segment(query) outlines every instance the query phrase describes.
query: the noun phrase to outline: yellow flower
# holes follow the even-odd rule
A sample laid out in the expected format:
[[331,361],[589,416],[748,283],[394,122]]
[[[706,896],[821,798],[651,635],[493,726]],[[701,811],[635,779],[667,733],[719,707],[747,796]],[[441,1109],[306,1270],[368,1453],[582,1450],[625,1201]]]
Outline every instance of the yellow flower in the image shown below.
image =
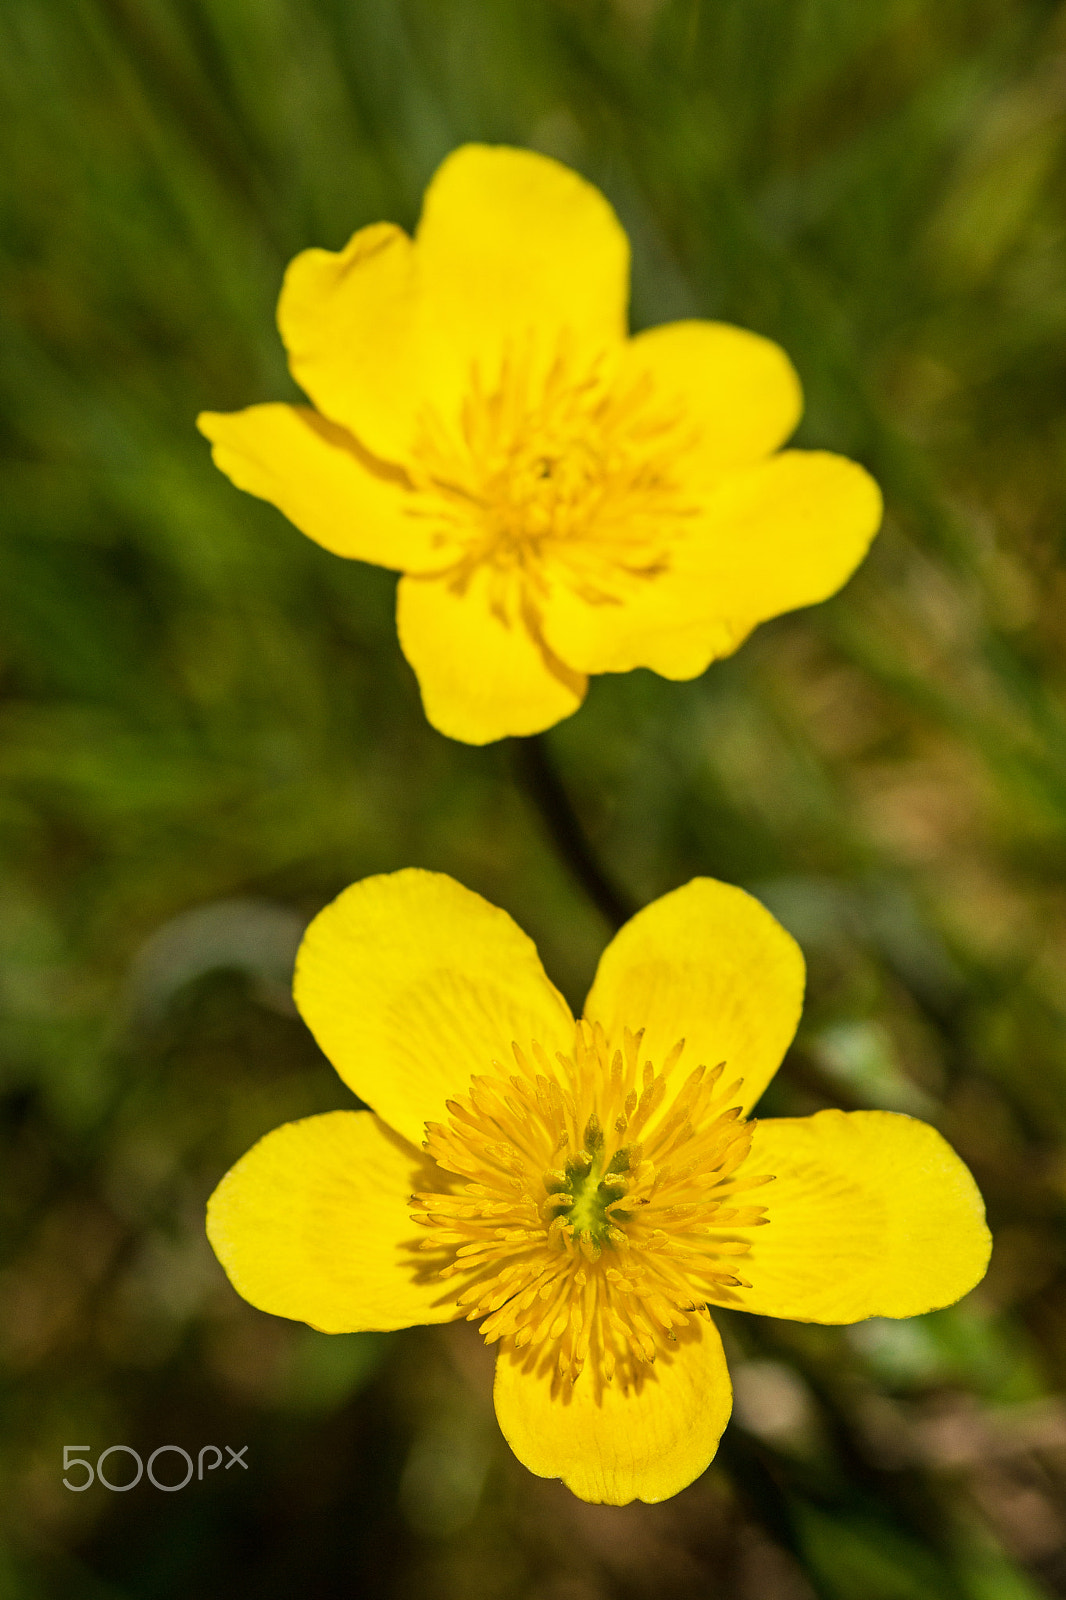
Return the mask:
[[494,1399],[501,1429],[521,1462],[593,1502],[661,1501],[691,1482],[711,1461],[731,1408],[730,1382],[709,1304],[827,1324],[912,1315],[954,1302],[983,1276],[990,1246],[980,1196],[967,1169],[935,1130],[902,1114],[828,1111],[798,1119],[745,1120],[788,1046],[800,1013],[805,970],[797,945],[753,897],[712,879],[697,879],[637,913],[604,952],[580,1023],[545,975],[534,946],[508,916],[445,876],[412,869],[355,883],[311,923],[296,964],[295,997],[309,1026],[347,1084],[376,1110],[317,1115],[270,1132],[223,1179],[208,1205],[208,1235],[235,1288],[256,1307],[334,1332],[478,1318],[486,1340],[499,1342]]
[[736,327],[701,320],[668,324],[627,339],[629,244],[613,210],[599,192],[565,167],[532,151],[469,145],[450,154],[430,183],[414,240],[388,222],[362,228],[341,252],[305,250],[287,270],[277,312],[293,375],[318,409],[274,403],[198,418],[218,465],[237,486],[277,505],[307,535],[335,553],[399,570],[398,627],[401,646],[420,682],[426,715],[446,735],[476,744],[545,729],[575,711],[591,674],[649,667],[672,679],[689,679],[738,646],[758,622],[834,594],[860,562],[881,519],[880,491],[861,467],[830,453],[779,451],[801,416],[801,386],[785,354],[770,341]]

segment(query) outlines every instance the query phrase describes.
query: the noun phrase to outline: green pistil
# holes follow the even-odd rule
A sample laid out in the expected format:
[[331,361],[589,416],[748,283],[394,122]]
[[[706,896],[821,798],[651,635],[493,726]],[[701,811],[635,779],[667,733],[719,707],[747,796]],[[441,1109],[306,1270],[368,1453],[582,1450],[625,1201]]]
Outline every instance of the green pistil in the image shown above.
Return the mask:
[[584,1148],[566,1158],[565,1171],[553,1170],[544,1174],[544,1183],[550,1197],[548,1207],[557,1217],[564,1214],[576,1237],[586,1236],[598,1249],[611,1244],[610,1234],[629,1216],[616,1210],[609,1218],[607,1208],[622,1199],[628,1188],[627,1174],[631,1164],[629,1146],[618,1149],[608,1163],[604,1162],[604,1135],[597,1116],[593,1112],[584,1131]]

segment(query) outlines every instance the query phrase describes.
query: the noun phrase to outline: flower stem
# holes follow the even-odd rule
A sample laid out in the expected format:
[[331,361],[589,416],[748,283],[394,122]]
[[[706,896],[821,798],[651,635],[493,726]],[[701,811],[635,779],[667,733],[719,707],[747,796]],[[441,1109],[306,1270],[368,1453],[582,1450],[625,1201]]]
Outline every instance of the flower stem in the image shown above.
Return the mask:
[[512,739],[511,746],[521,787],[536,809],[559,856],[593,903],[616,931],[633,915],[637,907],[606,875],[590,846],[542,735]]

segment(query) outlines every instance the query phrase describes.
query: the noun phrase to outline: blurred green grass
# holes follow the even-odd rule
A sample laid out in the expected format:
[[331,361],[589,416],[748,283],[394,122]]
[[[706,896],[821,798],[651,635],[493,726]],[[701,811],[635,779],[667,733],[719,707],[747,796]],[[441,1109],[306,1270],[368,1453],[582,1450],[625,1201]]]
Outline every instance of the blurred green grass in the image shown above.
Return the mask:
[[[71,0],[9,0],[0,16],[4,172],[0,198],[0,850],[4,1430],[0,1436],[0,1587],[6,1599],[303,1593],[439,1597],[1025,1600],[1066,1591],[1066,1301],[1062,1233],[1066,1122],[1066,595],[1062,562],[1066,426],[1066,11],[1038,0],[613,0]],[[529,144],[569,161],[606,189],[633,237],[635,325],[692,314],[735,320],[779,339],[798,365],[808,398],[800,442],[855,454],[885,485],[889,519],[869,561],[840,598],[769,626],[690,686],[639,674],[604,680],[548,744],[607,873],[637,901],[708,871],[757,891],[802,940],[812,975],[804,1027],[767,1107],[785,1115],[834,1104],[911,1109],[941,1125],[980,1177],[998,1242],[989,1281],[960,1307],[914,1323],[844,1331],[726,1318],[739,1407],[718,1467],[667,1507],[588,1509],[518,1469],[495,1434],[477,1345],[431,1335],[332,1341],[246,1308],[224,1283],[202,1237],[202,1200],[231,1160],[278,1120],[351,1102],[284,1001],[285,939],[332,894],[359,875],[414,864],[447,870],[518,917],[570,998],[579,1002],[608,930],[557,857],[507,749],[453,746],[428,728],[395,641],[390,576],[330,557],[216,474],[192,425],[196,411],[292,395],[272,317],[284,262],[383,217],[413,225],[424,183],[447,150],[469,138]],[[63,1490],[62,1445],[251,1443],[251,1473],[168,1496]]]

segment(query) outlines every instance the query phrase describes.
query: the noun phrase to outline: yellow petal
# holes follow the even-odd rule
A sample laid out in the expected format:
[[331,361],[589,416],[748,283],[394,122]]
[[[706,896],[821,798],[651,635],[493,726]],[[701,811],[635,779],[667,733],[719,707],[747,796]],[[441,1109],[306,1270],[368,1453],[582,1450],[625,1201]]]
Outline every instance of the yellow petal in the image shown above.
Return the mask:
[[705,519],[700,520],[693,550],[684,557],[694,570],[700,570],[715,594],[715,612],[733,622],[748,624],[827,598],[843,585],[865,555],[882,519],[882,499],[878,485],[860,465],[828,452],[785,451],[745,473],[727,478],[707,501]]
[[753,1288],[731,1291],[727,1302],[764,1315],[826,1323],[849,1323],[873,1316],[908,1317],[953,1303],[980,1281],[986,1270],[991,1243],[980,1195],[968,1169],[935,1129],[904,1115],[880,1111],[848,1112],[827,1110],[806,1118],[759,1121],[744,1171],[775,1174],[775,1180],[756,1195],[768,1209],[769,1223],[751,1231],[752,1247],[740,1270]]
[[689,483],[705,486],[715,483],[724,472],[752,465],[779,448],[794,430],[802,412],[802,392],[797,375],[785,352],[771,340],[739,327],[705,320],[671,323],[645,331],[628,342],[619,360],[619,379],[630,385],[646,375],[653,387],[656,404],[681,417],[680,429],[691,440],[678,466]]
[[667,1499],[696,1479],[712,1460],[731,1411],[732,1392],[720,1339],[713,1323],[701,1320],[694,1328],[679,1330],[676,1349],[659,1357],[643,1374],[638,1388],[624,1393],[618,1384],[599,1383],[590,1362],[566,1397],[548,1371],[531,1365],[528,1352],[501,1351],[497,1361],[494,1398],[501,1430],[518,1459],[536,1476],[560,1478],[577,1497],[590,1502],[624,1505],[637,1498],[652,1503]]
[[421,1323],[450,1321],[459,1314],[454,1295],[443,1286],[417,1248],[426,1233],[412,1223],[406,1199],[422,1181],[423,1157],[369,1112],[334,1112],[283,1125],[265,1136],[227,1173],[208,1202],[207,1229],[211,1244],[237,1292],[260,1310],[303,1321],[326,1332],[393,1329]]
[[629,242],[613,210],[600,192],[564,165],[533,151],[468,144],[449,155],[429,184],[416,237],[427,376],[439,404],[449,411],[469,389],[472,365],[488,385],[495,381],[505,353],[544,368],[562,350],[580,360],[617,347],[625,339],[629,280]]
[[348,432],[308,408],[264,403],[233,414],[203,413],[196,419],[200,431],[213,443],[213,461],[237,487],[275,504],[305,535],[339,555],[398,569],[432,567],[438,558],[424,524],[406,514],[409,495],[402,474],[369,456]]
[[622,604],[593,606],[557,585],[545,609],[544,634],[553,651],[576,670],[594,673],[646,666],[675,680],[697,676],[713,659],[731,653],[758,622],[794,608],[822,601],[841,587],[859,564],[880,524],[882,503],[877,485],[859,465],[829,453],[787,451],[746,470],[730,474],[699,499],[700,512],[685,522],[685,535],[672,548],[669,571],[642,582]]
[[426,405],[454,420],[475,376],[493,385],[505,354],[543,372],[565,343],[566,350],[589,358],[621,344],[625,337],[629,265],[628,241],[610,205],[596,189],[558,162],[530,151],[468,144],[451,154],[438,170],[427,190],[415,241],[387,222],[359,230],[340,253],[311,249],[294,258],[286,274],[277,314],[294,376],[323,412],[348,428],[374,453],[401,464],[407,460]]
[[726,1062],[726,1079],[743,1077],[744,1085],[735,1102],[750,1108],[774,1073],[794,1033],[801,1012],[804,986],[804,961],[797,944],[758,901],[737,887],[702,877],[666,895],[636,914],[617,934],[603,954],[584,1010],[587,1019],[601,1022],[611,1043],[620,1043],[623,1029],[646,1029],[640,1054],[658,1067],[678,1039],[686,1040],[679,1071]]
[[446,581],[415,578],[400,580],[397,603],[397,622],[401,649],[418,677],[426,717],[436,729],[454,739],[476,744],[542,731],[575,712],[584,697],[588,680],[553,659],[520,618],[505,623],[492,609],[490,591],[494,576],[484,566],[474,572],[463,594],[457,593]]
[[423,399],[416,354],[416,273],[412,241],[399,227],[382,222],[359,230],[341,252],[310,249],[297,256],[287,268],[278,306],[278,320],[294,377],[320,410],[355,433],[367,447],[388,460],[403,462],[409,449],[415,417]]
[[683,681],[700,675],[712,661],[732,654],[752,630],[754,623],[732,624],[713,614],[712,588],[700,574],[687,571],[678,555],[671,570],[647,580],[620,604],[592,603],[559,583],[544,606],[543,633],[552,651],[574,669],[591,675],[610,672],[625,672],[646,665],[665,677]]
[[471,1074],[490,1072],[494,1058],[507,1067],[513,1062],[511,1042],[537,1039],[551,1053],[572,1048],[574,1023],[565,1002],[543,972],[534,944],[506,914],[443,874],[411,869],[365,879],[351,886],[312,920],[298,954],[293,988],[298,1007],[319,1044],[346,1083],[398,1132],[420,1146],[426,1120],[444,1117],[444,1100],[467,1088]]

